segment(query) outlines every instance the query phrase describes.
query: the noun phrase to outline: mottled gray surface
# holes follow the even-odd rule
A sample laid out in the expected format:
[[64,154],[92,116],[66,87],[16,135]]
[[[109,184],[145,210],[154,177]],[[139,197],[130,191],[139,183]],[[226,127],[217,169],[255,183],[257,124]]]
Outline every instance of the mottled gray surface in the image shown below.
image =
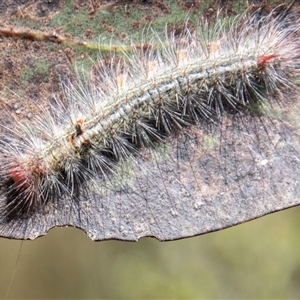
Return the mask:
[[[163,156],[146,153],[136,158],[136,162],[124,167],[114,182],[104,182],[100,179],[94,183],[94,193],[83,193],[80,199],[61,199],[56,203],[51,203],[40,212],[27,219],[19,218],[10,222],[0,219],[0,237],[32,239],[45,234],[52,227],[70,225],[82,228],[94,240],[114,239],[137,240],[143,236],[154,236],[162,240],[171,240],[204,233],[232,226],[266,214],[300,204],[298,187],[299,169],[299,137],[294,125],[295,119],[299,124],[299,111],[294,102],[283,99],[280,106],[286,110],[284,121],[254,118],[229,120],[224,120],[221,128],[216,127],[204,132],[195,128],[183,137],[171,141]],[[49,33],[55,32],[57,26],[61,34],[68,33],[79,41],[84,32],[99,36],[98,28],[109,33],[110,39],[112,31],[123,32],[130,23],[134,33],[138,24],[142,29],[149,24],[147,20],[152,20],[151,24],[155,29],[155,22],[162,23],[162,17],[166,14],[164,23],[173,22],[171,4],[179,3],[184,6],[184,1],[127,1],[126,9],[129,13],[125,15],[122,1],[103,1],[98,2],[80,1],[82,9],[71,6],[72,18],[79,20],[90,11],[96,15],[103,12],[103,7],[99,8],[102,3],[119,3],[119,5],[105,5],[103,17],[117,22],[97,27],[92,22],[98,18],[91,17],[86,24],[75,25],[73,32],[70,27],[69,17],[63,15],[69,11],[64,9],[71,2],[65,1],[8,1],[0,5],[0,10],[5,27],[16,29],[20,26],[25,26],[34,41],[3,35],[1,42],[1,72],[0,81],[1,91],[7,92],[6,88],[16,91],[21,90],[22,97],[18,98],[13,93],[2,103],[1,118],[5,126],[11,129],[15,126],[14,117],[27,115],[26,110],[30,111],[32,116],[38,115],[36,103],[43,108],[45,104],[51,103],[52,93],[59,88],[59,79],[72,77],[66,74],[75,61],[74,45],[67,44],[56,50],[53,44],[48,50],[46,42],[39,41],[29,29],[28,21],[40,21],[41,26],[47,28],[47,24],[57,15],[61,15],[61,20],[66,20],[66,24],[50,23]],[[205,6],[205,10],[195,16],[205,16],[212,19],[222,1],[197,1],[193,1]],[[236,6],[236,1],[227,1],[220,15],[236,15],[243,5]],[[185,22],[187,12],[191,14],[188,18],[193,19],[192,1],[187,1],[180,22],[178,14],[178,24]],[[33,70],[31,76],[24,76],[24,71],[31,66]],[[41,72],[44,68],[49,69],[50,77]],[[137,8],[139,18],[134,20],[134,12]],[[85,49],[80,49],[80,56],[86,56]],[[0,207],[5,206],[4,199],[0,198]],[[256,1],[244,1],[249,4]],[[41,68],[38,62],[43,63]]]
[[223,121],[223,125],[210,128],[203,131],[193,128],[183,136],[176,138],[156,155],[145,153],[120,171],[121,175],[112,182],[97,181],[93,193],[83,193],[81,199],[62,199],[55,205],[50,203],[43,213],[36,214],[28,219],[19,219],[6,223],[3,219],[0,228],[0,236],[23,239],[32,239],[45,234],[51,227],[70,225],[83,229],[92,240],[117,239],[135,241],[144,236],[153,236],[160,240],[172,240],[202,234],[236,225],[267,214],[300,204],[300,190],[299,186],[300,170],[299,137],[294,127],[290,123],[269,118],[241,118]]

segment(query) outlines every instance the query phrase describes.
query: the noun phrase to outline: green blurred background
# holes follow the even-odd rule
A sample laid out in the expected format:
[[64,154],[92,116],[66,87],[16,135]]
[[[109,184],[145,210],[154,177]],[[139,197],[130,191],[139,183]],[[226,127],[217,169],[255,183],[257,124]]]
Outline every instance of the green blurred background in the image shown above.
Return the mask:
[[[46,236],[33,241],[24,241],[16,270],[9,293],[8,298],[207,298],[300,298],[300,208],[296,207],[255,220],[248,223],[210,234],[182,240],[163,243],[151,238],[143,238],[137,243],[115,241],[93,242],[80,230],[72,228],[57,228],[50,231]],[[0,239],[0,296],[5,298],[16,263],[22,241]]]

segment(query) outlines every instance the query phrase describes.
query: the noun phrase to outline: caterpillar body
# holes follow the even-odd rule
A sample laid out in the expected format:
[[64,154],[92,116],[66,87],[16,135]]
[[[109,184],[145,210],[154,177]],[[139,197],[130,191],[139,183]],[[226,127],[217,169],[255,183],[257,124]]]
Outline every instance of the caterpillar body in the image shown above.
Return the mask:
[[[210,130],[220,130],[229,119],[233,125],[240,120],[261,119],[261,115],[273,114],[273,109],[276,105],[283,106],[289,95],[295,95],[298,90],[295,80],[300,74],[300,30],[297,11],[277,9],[266,16],[261,16],[259,10],[230,24],[228,30],[224,30],[224,23],[218,22],[212,27],[204,26],[193,32],[186,28],[180,36],[170,35],[166,41],[162,41],[157,37],[158,48],[134,49],[133,54],[123,53],[124,60],[114,56],[109,65],[101,65],[98,69],[101,80],[75,87],[66,86],[68,105],[58,99],[55,107],[37,118],[35,123],[21,126],[19,130],[8,130],[1,140],[1,168],[0,173],[1,195],[1,224],[11,224],[16,228],[24,219],[31,220],[34,215],[45,216],[52,206],[56,210],[68,203],[70,211],[88,201],[93,193],[93,184],[117,189],[118,173],[126,172],[122,166],[127,163],[139,163],[146,159],[148,152],[152,157],[157,149],[175,141],[184,142],[185,137],[196,131],[199,139],[199,132]],[[61,222],[54,220],[51,226],[57,225],[74,224],[73,220]],[[147,172],[151,172],[150,162],[146,160]],[[121,183],[120,188],[124,193],[126,183]],[[142,174],[135,174],[136,178]]]

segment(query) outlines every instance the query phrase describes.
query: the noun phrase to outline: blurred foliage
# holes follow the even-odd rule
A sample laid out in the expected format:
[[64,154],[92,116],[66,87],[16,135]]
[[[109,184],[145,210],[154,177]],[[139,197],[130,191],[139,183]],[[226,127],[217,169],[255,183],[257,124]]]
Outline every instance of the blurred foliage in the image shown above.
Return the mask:
[[[81,231],[71,228],[58,228],[51,230],[45,237],[32,241],[24,241],[9,295],[9,298],[152,298],[229,298],[233,299],[244,298],[277,298],[288,299],[300,297],[300,238],[300,208],[296,208],[278,213],[235,227],[202,236],[172,242],[162,243],[150,238],[143,238],[137,243],[131,243],[112,241],[97,243],[93,242]],[[0,296],[5,296],[16,262],[21,242],[0,239],[0,281]]]

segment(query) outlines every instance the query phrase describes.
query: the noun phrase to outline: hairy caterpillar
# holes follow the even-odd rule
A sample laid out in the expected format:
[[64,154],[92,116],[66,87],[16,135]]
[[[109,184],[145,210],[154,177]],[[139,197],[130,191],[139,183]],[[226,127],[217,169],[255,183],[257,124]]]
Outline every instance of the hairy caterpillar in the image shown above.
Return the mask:
[[[95,197],[94,191],[100,189],[98,199],[99,203],[113,190],[120,190],[126,194],[127,182],[117,177],[130,172],[130,163],[137,164],[144,162],[147,172],[151,172],[151,163],[147,159],[149,153],[157,164],[153,149],[161,148],[177,140],[181,142],[196,131],[195,139],[211,129],[218,131],[229,119],[233,126],[264,114],[273,114],[272,108],[283,102],[298,89],[294,81],[299,74],[300,44],[298,14],[290,9],[279,12],[280,8],[266,16],[261,16],[259,11],[232,23],[226,32],[223,23],[218,23],[214,26],[200,28],[194,33],[186,28],[180,37],[173,35],[163,42],[157,37],[158,49],[135,50],[133,56],[123,53],[125,59],[113,58],[110,64],[99,66],[100,79],[96,86],[74,88],[65,87],[69,102],[66,106],[59,100],[53,109],[36,119],[35,124],[22,125],[20,129],[8,130],[1,140],[1,168],[0,172],[1,194],[1,224],[10,224],[15,231],[23,219],[32,220],[33,215],[44,218],[49,210],[58,211],[65,205],[71,212]],[[77,214],[79,224],[90,223],[89,218],[98,218],[89,215],[88,210]],[[77,223],[73,219],[61,221],[55,216],[49,226]],[[28,236],[35,236],[32,228]],[[179,214],[174,207],[173,215]],[[143,175],[136,172],[135,177]]]

